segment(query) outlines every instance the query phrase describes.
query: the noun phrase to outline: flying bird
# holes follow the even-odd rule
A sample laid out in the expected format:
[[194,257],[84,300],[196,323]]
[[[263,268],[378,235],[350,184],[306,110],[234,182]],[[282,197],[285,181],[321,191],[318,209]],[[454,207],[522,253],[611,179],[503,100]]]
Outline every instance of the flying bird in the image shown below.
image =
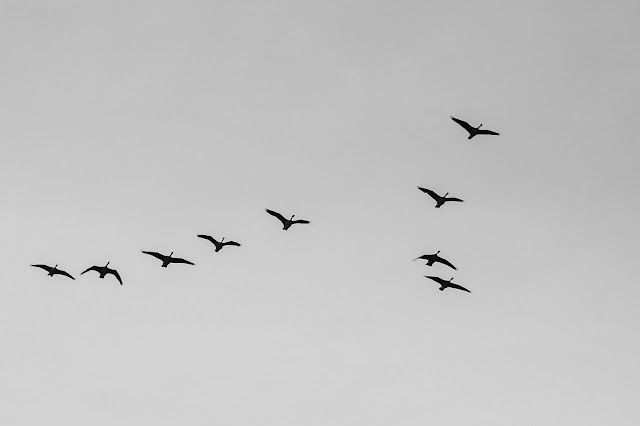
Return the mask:
[[95,271],[99,273],[99,278],[102,279],[108,274],[112,274],[119,281],[120,285],[123,285],[123,283],[120,276],[118,272],[114,269],[109,268],[108,266],[110,262],[106,262],[108,263],[104,266],[95,266],[95,265],[85,270],[85,271],[81,273],[81,275],[87,272],[91,271]]
[[176,258],[172,257],[173,252],[167,256],[156,252],[146,251],[141,251],[141,252],[155,257],[159,259],[163,262],[161,266],[166,268],[169,264],[174,263],[183,263],[191,265],[195,264],[185,259],[180,258]]
[[294,216],[296,215],[292,215],[290,219],[286,219],[285,217],[278,213],[269,209],[266,209],[266,212],[271,215],[277,218],[282,222],[283,226],[283,230],[287,230],[294,224],[309,224],[310,222],[306,220],[293,220]]
[[431,266],[435,263],[441,263],[452,268],[452,269],[457,270],[455,266],[445,259],[439,256],[440,251],[438,251],[434,254],[426,254],[415,259],[414,260],[422,259],[427,260],[426,266]]
[[457,289],[471,293],[469,290],[457,284],[452,283],[453,278],[447,281],[441,278],[433,276],[424,276],[440,284],[440,286],[439,290],[442,291],[446,288],[452,288]]
[[218,241],[214,238],[208,235],[199,234],[198,237],[209,241],[215,245],[215,252],[216,252],[220,251],[223,247],[228,245],[233,246],[240,246],[242,245],[234,241],[224,241],[224,236],[221,241]]
[[436,202],[436,208],[440,208],[443,204],[450,201],[463,202],[463,200],[458,198],[452,197],[447,197],[448,193],[448,192],[443,196],[441,196],[429,189],[418,186],[417,188],[421,191],[426,193],[432,197]]
[[43,269],[48,272],[48,276],[52,277],[57,274],[66,276],[72,279],[72,281],[76,279],[68,273],[64,271],[57,268],[57,264],[53,267],[48,266],[43,264],[33,264],[32,267],[37,267]]
[[499,133],[490,130],[480,129],[481,123],[476,129],[464,121],[451,116],[451,119],[457,123],[466,130],[467,130],[469,134],[468,139],[472,139],[474,136],[483,134],[490,135],[499,135]]

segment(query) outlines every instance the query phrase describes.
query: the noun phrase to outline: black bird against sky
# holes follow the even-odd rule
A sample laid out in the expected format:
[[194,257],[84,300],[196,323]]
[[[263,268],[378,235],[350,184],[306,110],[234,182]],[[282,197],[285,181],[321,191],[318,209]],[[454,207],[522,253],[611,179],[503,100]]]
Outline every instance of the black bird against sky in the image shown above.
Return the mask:
[[282,222],[283,226],[283,230],[287,230],[294,224],[309,224],[310,222],[306,220],[293,220],[294,216],[296,215],[292,215],[290,219],[287,219],[282,215],[281,214],[269,209],[265,209],[267,213],[277,218]]
[[424,276],[440,284],[440,286],[439,290],[442,291],[446,289],[447,288],[452,288],[461,290],[467,292],[472,293],[469,290],[457,284],[453,283],[452,282],[453,278],[449,279],[448,281],[438,277],[432,276]]
[[39,264],[33,264],[32,267],[37,267],[43,269],[48,272],[48,276],[52,277],[57,274],[60,275],[66,276],[72,279],[72,281],[76,279],[68,273],[64,271],[57,268],[57,264],[53,267],[47,266],[49,265]]
[[432,197],[436,202],[436,208],[440,208],[444,203],[452,201],[459,202],[463,202],[463,200],[458,198],[452,197],[447,197],[448,193],[448,192],[443,196],[438,195],[437,193],[429,189],[418,186],[417,188],[421,191],[426,193]]
[[218,241],[214,238],[208,235],[200,234],[196,235],[200,238],[210,241],[215,247],[215,252],[216,252],[220,251],[223,247],[228,245],[231,246],[240,246],[242,245],[234,241],[224,241],[224,236],[221,241]]
[[440,251],[435,252],[437,253],[431,254],[426,254],[416,258],[414,261],[420,259],[428,260],[427,261],[426,265],[431,266],[435,263],[441,263],[452,268],[452,269],[457,270],[455,266],[445,259],[439,256]]
[[474,136],[483,134],[488,135],[499,135],[499,133],[490,130],[480,129],[482,125],[481,123],[476,129],[464,121],[451,116],[451,119],[457,123],[465,129],[469,134],[468,139],[472,139]]
[[195,264],[185,259],[180,258],[176,258],[172,257],[173,253],[172,251],[170,255],[164,255],[156,252],[146,251],[142,250],[141,252],[155,257],[159,259],[163,262],[161,266],[166,268],[169,264],[174,263],[182,263],[191,265]]
[[95,271],[99,273],[99,278],[102,279],[108,274],[112,274],[119,281],[120,285],[124,285],[123,284],[122,280],[118,272],[114,269],[109,268],[108,266],[110,262],[106,262],[108,263],[104,266],[97,266],[95,265],[86,269],[85,271],[81,273],[81,275],[87,272],[91,271]]

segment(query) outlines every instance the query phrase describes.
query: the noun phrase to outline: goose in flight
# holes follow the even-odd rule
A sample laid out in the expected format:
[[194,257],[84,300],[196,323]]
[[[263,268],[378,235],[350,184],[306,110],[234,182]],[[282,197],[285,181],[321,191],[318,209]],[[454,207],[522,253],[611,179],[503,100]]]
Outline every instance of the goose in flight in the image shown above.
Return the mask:
[[483,134],[490,135],[499,135],[499,133],[493,131],[481,129],[482,123],[476,129],[464,121],[451,116],[451,119],[457,123],[466,130],[469,134],[468,139],[472,139],[474,136]]
[[147,254],[153,256],[157,258],[163,262],[161,266],[166,268],[169,264],[174,263],[183,263],[191,265],[195,264],[182,258],[176,258],[172,257],[173,252],[167,256],[156,252],[146,251],[141,251],[142,253]]
[[446,288],[452,288],[457,289],[471,293],[469,290],[457,284],[452,283],[453,278],[447,281],[441,278],[433,276],[424,276],[440,284],[440,286],[439,290],[442,291]]
[[452,269],[457,270],[455,266],[445,259],[439,256],[440,251],[438,251],[434,254],[426,254],[415,259],[414,260],[422,259],[427,260],[426,266],[431,266],[435,263],[441,263],[452,268]]
[[57,274],[69,277],[73,280],[75,280],[75,278],[73,277],[68,273],[64,271],[57,268],[57,264],[53,267],[48,266],[43,264],[33,264],[32,267],[37,267],[42,269],[48,272],[48,276],[52,277]]
[[119,281],[120,285],[123,285],[123,283],[120,276],[118,272],[114,269],[109,268],[108,266],[110,262],[106,262],[108,263],[104,266],[95,266],[95,265],[91,267],[86,269],[85,271],[81,273],[81,275],[87,272],[91,271],[95,271],[99,273],[99,278],[102,279],[108,274],[112,274]]
[[215,252],[216,252],[220,251],[223,247],[228,245],[233,246],[240,246],[242,245],[234,241],[224,241],[224,236],[221,241],[218,241],[214,238],[208,235],[199,234],[198,237],[209,241],[215,245]]
[[436,202],[436,208],[440,208],[443,204],[450,201],[463,202],[463,200],[458,198],[452,197],[447,197],[448,193],[448,192],[443,196],[441,196],[429,189],[420,187],[416,187],[421,191],[426,193],[432,197]]
[[293,220],[294,216],[296,215],[292,215],[290,219],[286,219],[285,217],[278,213],[272,210],[266,208],[266,212],[271,215],[275,217],[281,221],[283,225],[283,230],[287,230],[294,224],[309,224],[310,222],[306,220]]

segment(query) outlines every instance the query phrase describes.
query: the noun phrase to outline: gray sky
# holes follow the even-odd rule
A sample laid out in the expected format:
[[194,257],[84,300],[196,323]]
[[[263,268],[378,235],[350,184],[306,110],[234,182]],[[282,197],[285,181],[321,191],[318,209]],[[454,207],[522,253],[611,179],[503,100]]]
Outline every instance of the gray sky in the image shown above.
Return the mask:
[[[0,6],[0,185],[3,210],[0,281],[0,422],[13,425],[371,425],[636,425],[640,420],[639,265],[640,210],[637,130],[640,60],[639,2],[510,1],[456,2],[449,1],[181,2],[128,0],[104,2],[58,1],[4,1]],[[110,260],[126,284],[87,273],[74,282],[28,267],[32,263],[56,264],[73,274]],[[449,119],[450,114],[501,132],[501,136],[466,139],[466,132]],[[198,263],[163,268],[139,250],[169,251]],[[312,220],[285,233],[264,207]],[[438,250],[460,270],[411,263],[413,257]],[[416,185],[459,196],[466,202],[438,208]],[[215,253],[198,232],[240,241],[244,246]],[[440,291],[424,274],[451,277],[474,292]]]

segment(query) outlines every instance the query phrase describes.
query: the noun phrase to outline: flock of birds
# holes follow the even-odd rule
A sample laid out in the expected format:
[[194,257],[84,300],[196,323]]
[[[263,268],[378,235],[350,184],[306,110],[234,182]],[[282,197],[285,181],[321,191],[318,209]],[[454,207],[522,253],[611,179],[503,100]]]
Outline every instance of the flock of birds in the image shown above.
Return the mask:
[[[143,250],[140,252],[154,257],[162,261],[161,267],[167,268],[171,263],[195,265],[192,261],[177,257],[173,257],[173,251],[168,256],[157,252]],[[451,116],[451,119],[465,129],[469,133],[468,140],[478,135],[500,135],[496,132],[482,129],[482,123],[477,127],[473,127],[466,122]],[[440,208],[447,202],[463,202],[461,198],[448,197],[448,193],[442,196],[432,190],[418,186],[419,190],[429,195],[436,203],[435,207]],[[99,278],[103,279],[109,274],[113,275],[122,286],[123,282],[117,270],[109,268],[109,262],[104,266],[92,266],[83,271],[80,276],[92,270],[99,274]],[[288,230],[295,224],[309,224],[309,220],[294,220],[295,214],[288,219],[276,211],[265,209],[268,214],[278,219],[283,225],[283,230]],[[451,262],[439,256],[440,250],[435,253],[420,256],[413,260],[423,259],[427,261],[426,266],[433,266],[436,262],[457,270]],[[446,280],[440,277],[428,275],[424,278],[429,278],[440,285],[440,291],[450,288],[470,292],[467,288],[452,282],[453,278]],[[209,235],[199,234],[197,237],[207,240],[215,246],[215,253],[227,246],[242,246],[236,241],[225,241],[225,237],[219,241]],[[43,264],[32,264],[31,266],[43,269],[47,272],[48,276],[61,275],[75,280],[74,276],[59,268],[57,264],[53,267]]]

